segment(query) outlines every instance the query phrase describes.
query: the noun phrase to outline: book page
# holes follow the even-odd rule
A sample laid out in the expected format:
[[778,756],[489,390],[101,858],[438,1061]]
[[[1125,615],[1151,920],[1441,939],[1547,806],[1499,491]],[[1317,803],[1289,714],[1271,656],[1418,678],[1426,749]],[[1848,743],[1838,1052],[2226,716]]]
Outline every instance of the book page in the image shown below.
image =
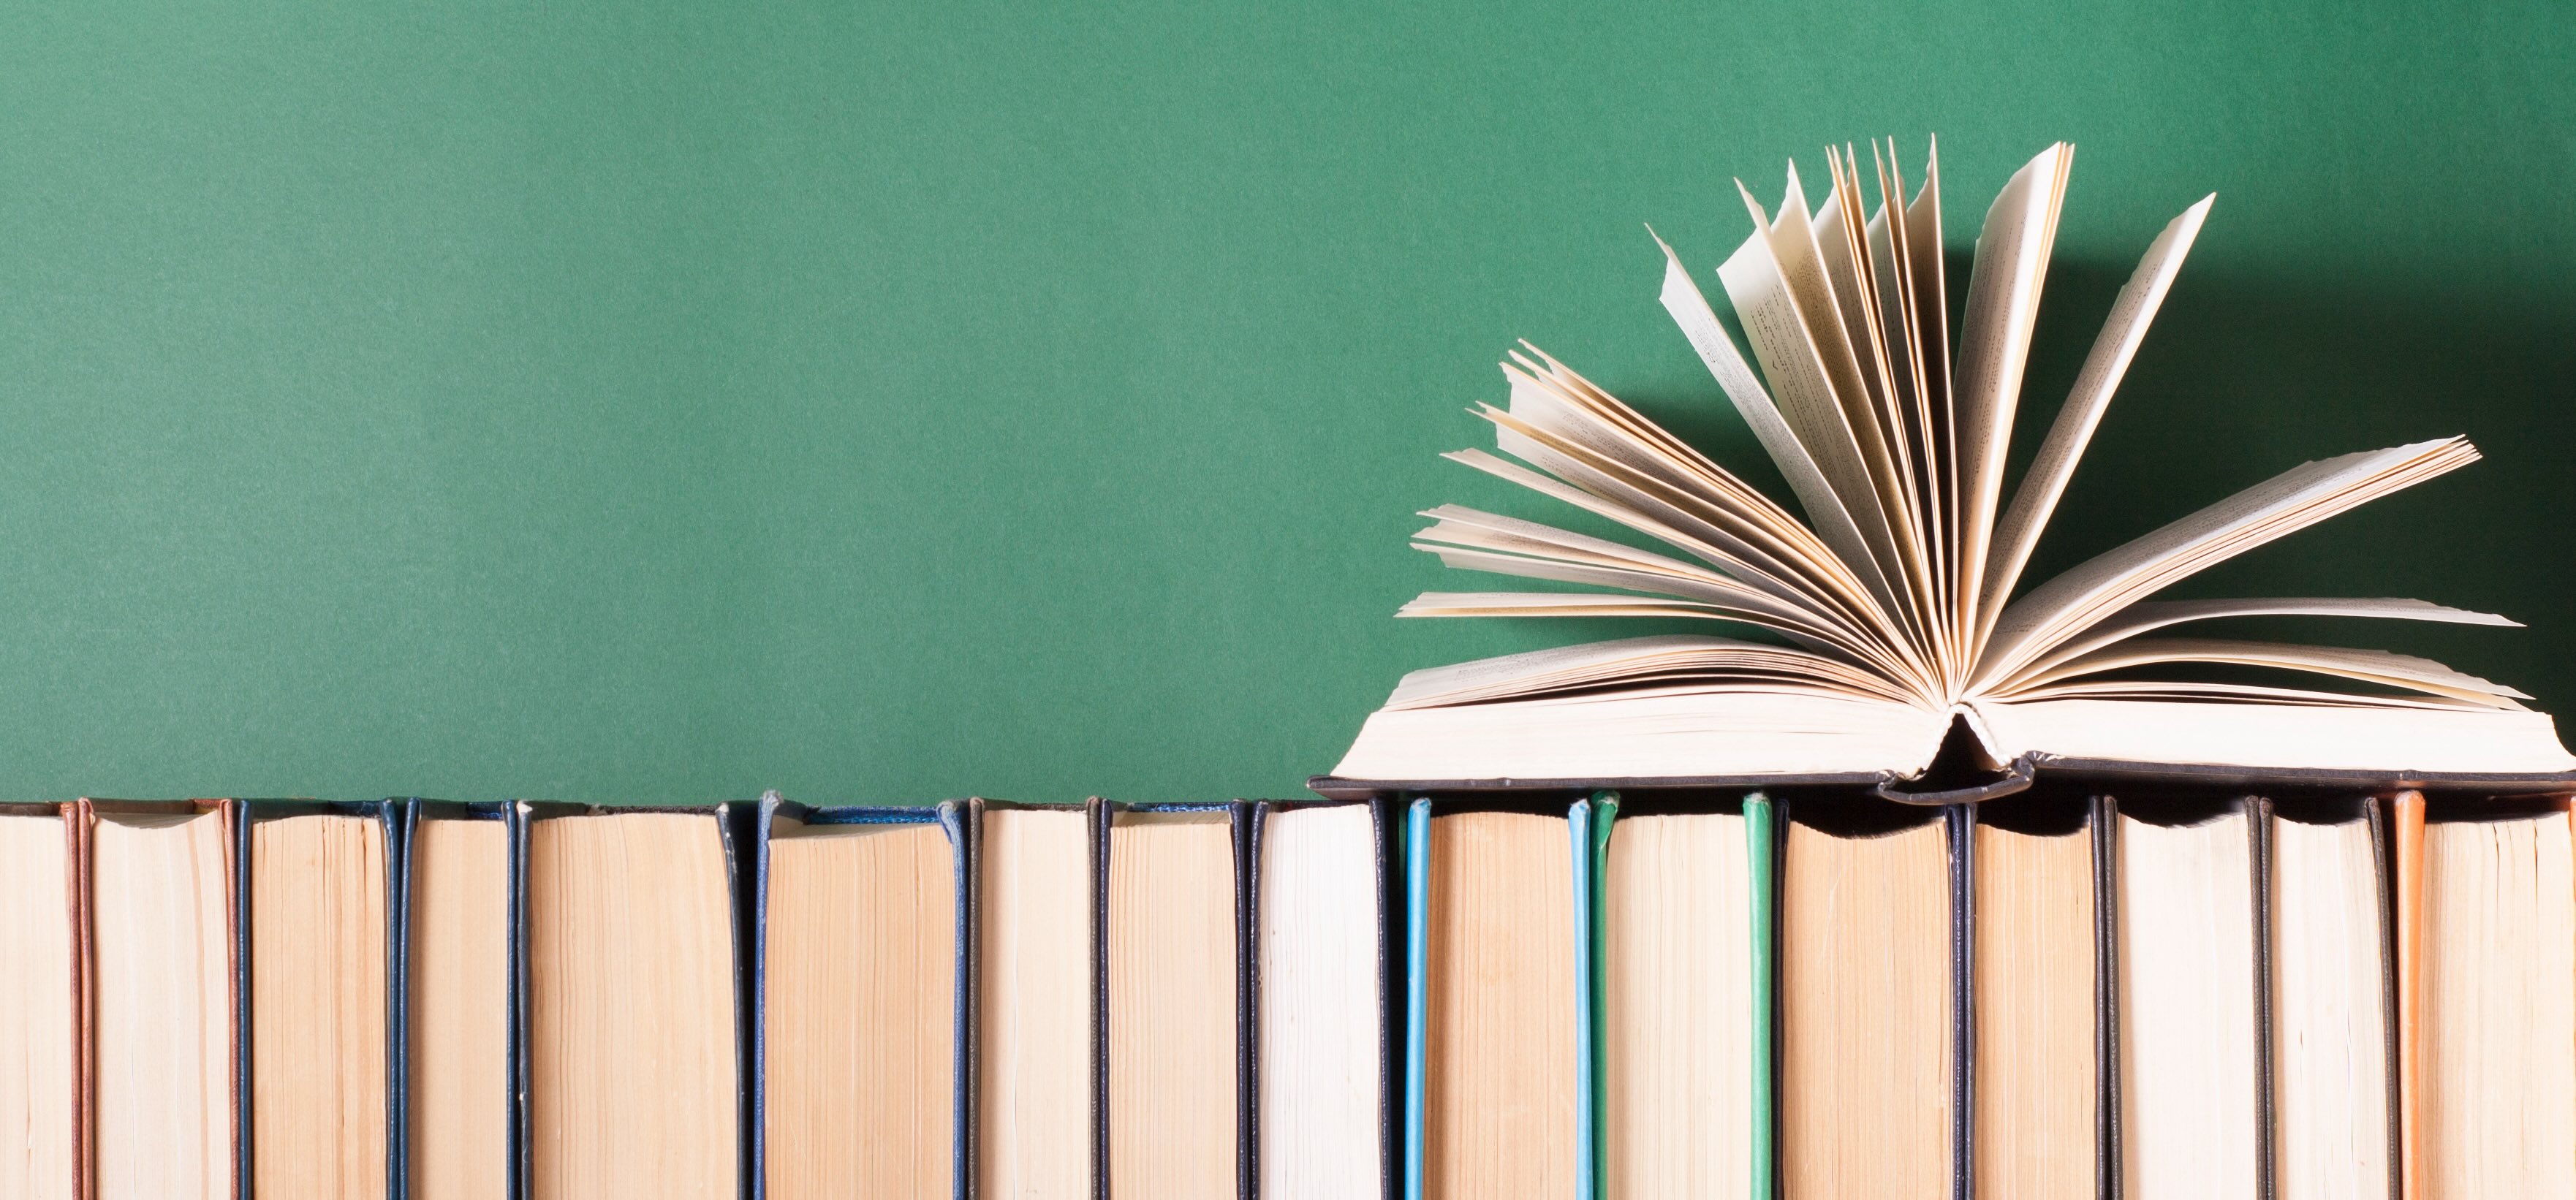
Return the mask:
[[2307,463],[2125,544],[2049,581],[2003,610],[1984,653],[1974,687],[1981,688],[2012,673],[2040,653],[2134,601],[2192,573],[2380,496],[2477,460],[2476,451],[2462,438],[2449,438]]
[[1620,418],[1635,416],[1613,399],[1580,394],[1580,376],[1538,378],[1516,365],[1506,365],[1512,407],[1501,415],[1483,407],[1477,413],[1498,426],[1497,445],[1574,482],[1616,480],[1618,491],[1679,515],[1699,535],[1694,539],[1723,551],[1716,564],[1748,582],[1800,600],[1832,588],[1834,577],[1845,572],[1825,545],[1774,503],[1697,453],[1625,426]]
[[1858,524],[1826,479],[1815,457],[1808,451],[1745,360],[1672,248],[1657,239],[1668,260],[1660,300],[1788,483],[1817,535],[1846,563],[1866,563],[1870,559]]
[[1999,688],[2004,690],[2067,661],[2136,635],[2186,622],[2239,617],[2292,615],[2421,620],[2442,623],[2521,627],[2521,623],[2502,616],[2447,607],[2419,600],[2392,598],[2269,598],[2186,601],[2140,602],[2087,629],[2082,635],[2057,647],[2020,670]]
[[2048,672],[2030,677],[2029,686],[2035,688],[2084,675],[2151,664],[2192,662],[2295,670],[2414,690],[2493,707],[2514,708],[2513,700],[2530,698],[2515,689],[2456,671],[2430,660],[2383,651],[2216,639],[2140,638],[2074,660]]
[[[1818,354],[1835,401],[1840,406],[1885,519],[1895,556],[1882,566],[1907,603],[1903,613],[1917,622],[1928,622],[1930,599],[1922,566],[1921,537],[1897,431],[1892,426],[1875,359],[1868,354],[1867,300],[1844,295],[1844,286],[1859,287],[1853,267],[1858,250],[1850,245],[1838,159],[1834,160],[1836,181],[1822,210],[1811,220],[1794,163],[1789,166],[1786,196],[1770,230],[1771,248],[1796,312]],[[1838,273],[1832,264],[1840,258],[1846,269]]]
[[[1767,226],[1754,234],[1720,267],[1720,277],[1766,376],[1772,382],[1785,417],[1859,531],[1866,553],[1846,558],[1885,607],[1896,612],[1900,606],[1889,581],[1901,559],[1895,547],[1894,527],[1881,503],[1856,436],[1833,392],[1817,350],[1804,325],[1772,251]],[[1745,200],[1762,220],[1748,193]]]
[[2070,147],[2057,142],[2018,171],[1989,208],[1979,239],[1960,339],[1955,391],[1961,507],[1959,559],[1961,617],[1973,623],[1980,608],[1981,589],[2017,403],[2046,270],[2050,236],[2063,192],[2064,166]]
[[1980,633],[1992,629],[2121,379],[2133,358],[2215,199],[2213,193],[2170,222],[2153,242],[2121,292],[2051,429],[1997,526],[1981,594]]
[[1841,662],[1790,648],[1732,639],[1685,635],[1661,635],[1546,649],[1413,671],[1402,678],[1384,707],[1394,709],[1461,704],[1584,682],[1636,677],[1679,668],[1807,678],[1822,686],[1874,695],[1899,696],[1883,680]]
[[[1650,515],[1487,453],[1470,449],[1442,456],[1549,496],[1684,549],[1712,563],[1728,562],[1730,556],[1695,533],[1674,527],[1664,517],[1712,534],[1702,523],[1639,495],[1635,498],[1656,508],[1658,515]],[[1892,645],[1898,636],[1888,614],[1837,559],[1823,565],[1835,571],[1812,598],[1851,628],[1878,631],[1877,641]],[[1585,478],[1615,495],[1635,495],[1534,445],[1516,446],[1507,439],[1505,448],[1533,456],[1532,461]],[[1914,668],[1898,659],[1890,659],[1899,674],[1910,678]]]

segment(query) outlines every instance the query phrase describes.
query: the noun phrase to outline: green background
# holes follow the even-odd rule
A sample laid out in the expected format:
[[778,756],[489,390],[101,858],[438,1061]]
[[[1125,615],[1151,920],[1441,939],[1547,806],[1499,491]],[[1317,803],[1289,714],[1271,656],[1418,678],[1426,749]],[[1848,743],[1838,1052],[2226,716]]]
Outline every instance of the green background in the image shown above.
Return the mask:
[[271,794],[698,801],[778,788],[809,802],[1300,795],[1405,669],[1632,629],[1388,619],[1416,591],[1492,587],[1405,548],[1416,510],[1453,499],[1547,520],[1558,514],[1434,455],[1490,439],[1464,406],[1503,395],[1494,360],[1524,336],[1741,465],[1759,456],[1659,307],[1650,221],[1706,275],[1748,229],[1731,176],[1776,202],[1786,156],[1818,175],[1826,141],[1941,135],[1954,262],[2003,178],[2053,138],[2079,144],[2021,430],[2028,453],[2137,253],[2170,216],[2215,189],[2215,213],[2035,565],[2061,567],[2306,458],[2462,432],[2490,461],[2229,565],[2189,594],[2396,594],[2511,613],[2531,630],[2283,626],[2316,640],[2409,649],[2576,704],[2567,457],[2576,435],[2576,33],[2569,8],[2230,3],[2078,14],[2069,6],[1276,6],[132,4],[111,0],[0,17],[0,796]]

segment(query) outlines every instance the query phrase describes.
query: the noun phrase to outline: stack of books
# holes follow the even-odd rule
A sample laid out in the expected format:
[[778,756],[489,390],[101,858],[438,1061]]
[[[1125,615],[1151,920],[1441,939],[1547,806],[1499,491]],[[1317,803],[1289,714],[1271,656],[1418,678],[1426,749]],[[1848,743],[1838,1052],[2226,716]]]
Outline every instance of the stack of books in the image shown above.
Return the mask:
[[1416,542],[1452,565],[1597,590],[1424,594],[1405,616],[1635,617],[1730,635],[1671,632],[1414,672],[1305,802],[808,808],[778,800],[659,811],[546,804],[80,803],[0,808],[0,1196],[115,1200],[390,1196],[527,1200],[901,1196],[1290,1200],[1549,1198],[2564,1197],[2576,1195],[2576,760],[2512,688],[2402,654],[2169,634],[2178,625],[2292,615],[2510,625],[2498,616],[2391,598],[2149,599],[2209,566],[2477,457],[2446,437],[2302,465],[2022,592],[2021,574],[2210,207],[2204,198],[2155,237],[2017,487],[2005,488],[2016,406],[2073,151],[2051,145],[2012,178],[1986,214],[1959,308],[1945,279],[1937,160],[1910,191],[1893,143],[1873,147],[1874,210],[1853,148],[1830,152],[1831,194],[1811,211],[1798,181],[1719,270],[1736,330],[1667,247],[1661,300],[1795,493],[1804,520],[1536,347],[1512,354],[1498,448],[1451,457],[1581,510],[1597,534],[1443,505]]
[[2045,783],[2006,798],[1930,808],[1837,788],[1057,807],[967,801],[920,808],[810,808],[776,799],[685,810],[539,805],[83,802],[0,812],[0,1119],[12,1133],[0,1194],[33,1197],[1176,1197],[2377,1196],[2553,1196],[2576,1190],[2576,861],[2566,801],[2456,793],[2234,795],[2203,787],[2086,792]]

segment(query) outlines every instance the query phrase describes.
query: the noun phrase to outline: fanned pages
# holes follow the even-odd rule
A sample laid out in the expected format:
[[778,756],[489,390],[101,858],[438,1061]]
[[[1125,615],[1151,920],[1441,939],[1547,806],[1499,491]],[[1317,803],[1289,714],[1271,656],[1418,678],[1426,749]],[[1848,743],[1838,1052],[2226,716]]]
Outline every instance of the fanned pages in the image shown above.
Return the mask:
[[[1451,504],[1433,508],[1412,543],[1451,567],[1543,581],[1545,590],[1428,592],[1400,609],[1404,617],[1621,617],[1710,623],[1720,637],[1657,636],[1416,671],[1368,723],[1335,775],[1354,781],[1635,778],[1649,758],[1683,777],[1755,777],[1782,772],[1917,775],[1962,721],[1994,764],[2018,755],[2295,768],[2400,776],[2429,772],[2525,776],[2576,774],[2551,722],[2515,690],[2418,659],[2363,650],[2146,634],[2182,623],[2291,615],[2513,625],[2502,617],[2399,598],[2153,600],[2192,575],[2342,512],[2477,461],[2465,438],[2445,437],[2306,462],[2026,589],[2024,572],[2215,202],[2207,195],[2181,212],[2146,247],[2022,479],[2008,480],[2008,461],[2074,147],[2053,143],[2016,172],[1983,216],[1955,347],[1950,329],[1937,156],[1926,153],[1917,187],[1894,140],[1828,148],[1823,200],[1812,205],[1794,163],[1775,211],[1736,184],[1753,230],[1714,271],[1742,334],[1731,332],[1681,252],[1664,242],[1660,302],[1785,480],[1801,516],[1528,342],[1508,353],[1506,406],[1480,405],[1501,453],[1470,449],[1445,456],[1617,527],[1613,538]],[[1802,748],[1776,755],[1724,736],[1744,714],[1729,697],[1795,695],[1852,701],[1839,725],[1802,729]],[[2135,736],[2018,743],[1998,731],[2075,728],[2111,702],[2155,707]],[[2386,739],[2380,715],[2448,717],[2438,731]],[[2250,719],[2276,741],[2253,763],[2232,731]],[[1468,748],[1501,748],[1493,762],[1467,761]]]

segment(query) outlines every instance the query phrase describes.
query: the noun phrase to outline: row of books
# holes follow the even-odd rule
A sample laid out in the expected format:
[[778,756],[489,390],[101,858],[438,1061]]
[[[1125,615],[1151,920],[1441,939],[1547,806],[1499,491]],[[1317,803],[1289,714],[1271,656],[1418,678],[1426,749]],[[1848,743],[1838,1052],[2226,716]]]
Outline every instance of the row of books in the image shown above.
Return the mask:
[[779,800],[672,810],[537,804],[89,801],[0,809],[0,1129],[26,1132],[0,1160],[0,1195],[111,1200],[217,1197],[1236,1197],[2307,1197],[2576,1195],[2576,859],[2564,800],[2094,795],[2046,788],[1983,804],[1924,809],[1838,791],[1481,796],[1233,804],[811,808]]

